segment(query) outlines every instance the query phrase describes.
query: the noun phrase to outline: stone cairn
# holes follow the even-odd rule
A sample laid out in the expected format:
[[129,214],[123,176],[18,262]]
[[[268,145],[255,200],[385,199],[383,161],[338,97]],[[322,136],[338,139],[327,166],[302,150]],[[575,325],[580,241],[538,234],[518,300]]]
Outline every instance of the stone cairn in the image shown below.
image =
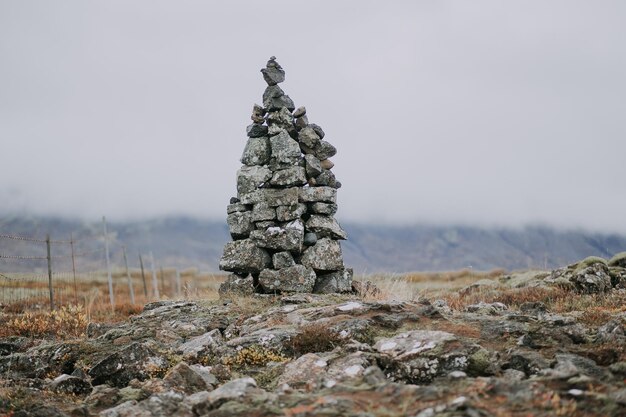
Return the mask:
[[348,237],[333,216],[337,211],[337,190],[341,185],[331,170],[334,164],[329,158],[336,154],[336,148],[324,139],[325,134],[321,127],[308,121],[305,107],[295,108],[294,103],[278,85],[285,80],[285,72],[272,56],[261,71],[268,86],[263,95],[263,106],[254,104],[251,118],[253,123],[247,127],[248,140],[241,158],[242,166],[237,173],[237,198],[232,197],[227,209],[229,230],[233,241],[226,244],[219,268],[232,273],[220,288],[221,295],[228,292],[251,293],[315,292],[320,293],[349,292],[352,288],[352,270],[344,267],[340,242]]

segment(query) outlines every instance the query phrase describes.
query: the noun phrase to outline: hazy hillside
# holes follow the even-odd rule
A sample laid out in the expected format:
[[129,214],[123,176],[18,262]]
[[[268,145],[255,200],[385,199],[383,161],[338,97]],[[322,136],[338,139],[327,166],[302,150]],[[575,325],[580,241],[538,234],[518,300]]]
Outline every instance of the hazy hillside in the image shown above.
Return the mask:
[[[358,273],[449,270],[467,268],[482,270],[504,268],[508,270],[531,268],[551,268],[564,265],[590,255],[609,257],[617,252],[626,250],[626,236],[600,234],[571,231],[564,232],[542,227],[529,227],[522,229],[485,229],[462,226],[435,226],[421,225],[397,227],[344,223],[350,239],[343,244],[345,262]],[[200,220],[183,217],[173,217],[147,221],[122,223],[110,221],[109,226],[112,241],[111,250],[112,263],[122,265],[121,248],[127,246],[131,266],[138,266],[137,253],[153,252],[159,266],[196,267],[203,270],[215,270],[224,245],[229,239],[225,220]],[[92,250],[102,247],[100,221],[88,223],[53,218],[9,217],[0,220],[0,233],[42,238],[49,232],[53,239],[68,239],[71,233],[79,240],[79,251]],[[45,245],[35,242],[0,239],[0,254],[28,256],[45,255]],[[1,259],[0,269],[15,268],[15,264]],[[92,259],[95,265],[101,262],[101,253],[95,252]],[[53,246],[53,252],[64,248]]]

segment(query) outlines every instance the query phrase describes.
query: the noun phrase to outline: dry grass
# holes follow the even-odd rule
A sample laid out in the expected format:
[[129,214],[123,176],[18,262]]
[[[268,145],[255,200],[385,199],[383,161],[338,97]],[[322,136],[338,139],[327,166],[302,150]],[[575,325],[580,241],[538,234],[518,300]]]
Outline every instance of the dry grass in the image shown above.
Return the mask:
[[63,338],[83,336],[88,322],[82,306],[64,306],[59,309],[45,312],[27,312],[12,319],[7,320],[0,328],[0,337],[4,337],[16,335],[38,338],[46,337]]
[[291,350],[297,357],[308,353],[317,353],[330,351],[344,342],[338,332],[332,330],[325,324],[320,323],[303,326],[298,334],[291,338],[290,343]]

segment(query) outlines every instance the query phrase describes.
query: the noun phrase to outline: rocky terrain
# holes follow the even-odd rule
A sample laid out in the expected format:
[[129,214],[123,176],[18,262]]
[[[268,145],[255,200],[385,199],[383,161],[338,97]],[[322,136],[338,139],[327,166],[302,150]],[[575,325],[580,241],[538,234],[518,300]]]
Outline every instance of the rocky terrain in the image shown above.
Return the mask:
[[474,282],[461,288],[409,299],[399,294],[388,294],[370,284],[355,281],[353,294],[295,294],[238,296],[228,292],[218,301],[160,301],[146,305],[142,312],[119,324],[88,324],[84,336],[69,340],[41,339],[23,336],[4,337],[0,343],[0,413],[12,416],[354,416],[626,416],[626,252],[608,260],[593,257],[554,271],[520,273]]

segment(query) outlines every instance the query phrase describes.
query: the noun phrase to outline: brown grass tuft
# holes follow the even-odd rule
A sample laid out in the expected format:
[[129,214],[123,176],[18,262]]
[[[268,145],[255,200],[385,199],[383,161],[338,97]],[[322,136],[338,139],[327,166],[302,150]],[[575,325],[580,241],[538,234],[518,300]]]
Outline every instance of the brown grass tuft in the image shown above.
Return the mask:
[[328,328],[326,324],[321,323],[303,326],[298,334],[291,339],[290,344],[291,351],[298,356],[308,353],[326,352],[332,350],[344,342],[339,333],[338,333]]

